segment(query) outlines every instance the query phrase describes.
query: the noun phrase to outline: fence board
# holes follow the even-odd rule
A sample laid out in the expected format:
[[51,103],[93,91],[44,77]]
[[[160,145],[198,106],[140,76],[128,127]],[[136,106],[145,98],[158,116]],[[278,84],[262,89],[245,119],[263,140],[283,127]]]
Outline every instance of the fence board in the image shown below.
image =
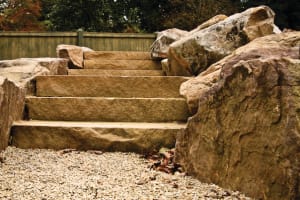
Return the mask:
[[[0,60],[8,59],[12,59],[24,57],[56,57],[56,49],[57,45],[61,44],[65,44],[78,45],[78,37],[77,32],[0,32]],[[155,34],[142,34],[120,33],[99,33],[83,32],[83,45],[92,49],[100,51],[149,51],[151,45],[155,39]]]

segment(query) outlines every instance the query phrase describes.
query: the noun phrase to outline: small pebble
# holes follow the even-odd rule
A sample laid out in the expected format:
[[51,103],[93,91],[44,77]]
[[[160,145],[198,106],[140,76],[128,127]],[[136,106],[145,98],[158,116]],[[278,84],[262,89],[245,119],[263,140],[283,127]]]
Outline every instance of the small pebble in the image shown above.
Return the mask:
[[79,152],[71,149],[62,151],[31,149],[25,150],[12,147],[8,147],[2,154],[6,161],[0,164],[0,200],[10,200],[45,199],[45,200],[68,199],[85,200],[100,199],[128,200],[143,199],[151,200],[160,199],[165,199],[169,200],[176,199],[193,200],[204,199],[251,200],[239,192],[234,192],[223,189],[215,185],[202,183],[194,178],[180,174],[173,175],[151,170],[148,166],[148,162],[139,155],[132,153],[118,153],[120,152],[107,153],[96,151]]

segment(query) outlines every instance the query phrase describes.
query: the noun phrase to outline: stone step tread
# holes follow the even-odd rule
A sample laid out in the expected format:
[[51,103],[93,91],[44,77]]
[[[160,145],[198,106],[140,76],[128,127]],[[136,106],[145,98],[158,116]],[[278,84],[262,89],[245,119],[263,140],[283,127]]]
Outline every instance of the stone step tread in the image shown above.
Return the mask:
[[161,70],[162,68],[161,63],[157,61],[147,60],[97,60],[93,59],[95,60],[84,60],[84,68],[87,69],[110,69],[129,70]]
[[91,97],[26,97],[26,105],[28,113],[27,119],[40,120],[63,121],[103,121],[120,122],[118,121],[127,122],[163,122],[186,121],[189,115],[189,113],[186,102],[184,98],[125,98]]
[[146,76],[91,76],[61,75],[56,75],[52,76],[36,76],[36,95],[42,97],[53,97],[57,96],[64,97],[124,97],[128,98],[135,97],[180,97],[179,90],[181,84],[189,79],[188,77]]
[[93,69],[69,69],[68,72],[69,75],[88,75],[107,76],[163,76],[164,74],[165,73],[161,70],[111,70]]
[[57,149],[55,150],[64,149],[91,150],[112,151],[135,152],[140,153],[151,152],[162,147],[174,147],[176,140],[176,135],[185,129],[185,124],[166,123],[123,123],[119,122],[115,123],[77,122],[62,122],[58,121],[54,122],[44,121],[20,121],[15,123],[11,130],[12,141],[12,145],[21,148],[36,148]]
[[88,52],[84,52],[84,59],[92,60],[97,59],[117,60],[151,60],[151,56],[150,52],[134,51],[92,51]]
[[21,121],[17,121],[13,122],[13,126],[37,126],[58,127],[82,127],[87,128],[91,127],[96,128],[109,128],[107,129],[113,128],[111,129],[118,128],[139,129],[182,129],[186,128],[186,123],[175,123],[177,122],[169,123],[157,123],[135,122],[95,122],[73,121],[52,121],[32,120],[19,120]]

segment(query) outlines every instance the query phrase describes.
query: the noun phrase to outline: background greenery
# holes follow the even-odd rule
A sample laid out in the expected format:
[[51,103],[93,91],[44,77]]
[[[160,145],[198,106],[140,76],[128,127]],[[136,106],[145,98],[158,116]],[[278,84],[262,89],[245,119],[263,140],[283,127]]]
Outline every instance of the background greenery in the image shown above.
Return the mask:
[[206,20],[218,14],[223,14],[230,15],[236,12],[239,12],[253,6],[262,5],[269,5],[276,13],[276,23],[281,29],[286,28],[300,30],[300,0],[0,0],[0,30],[9,31],[39,31],[43,30],[54,31],[72,31],[81,28],[86,31],[109,32],[153,32],[175,27],[186,30],[191,30]]

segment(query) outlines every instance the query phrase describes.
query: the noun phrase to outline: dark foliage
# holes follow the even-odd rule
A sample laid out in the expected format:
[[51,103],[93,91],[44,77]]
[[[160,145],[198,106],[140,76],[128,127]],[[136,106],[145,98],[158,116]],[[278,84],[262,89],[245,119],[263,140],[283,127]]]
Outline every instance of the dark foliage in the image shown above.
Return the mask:
[[41,30],[45,29],[55,31],[73,31],[81,28],[86,31],[111,32],[153,32],[175,27],[186,30],[191,30],[208,19],[218,14],[230,15],[236,12],[241,11],[247,8],[264,4],[270,6],[276,13],[276,23],[281,29],[286,28],[291,29],[300,30],[300,0],[241,0],[188,0],[184,1],[180,0],[75,0],[0,0],[0,30]]

